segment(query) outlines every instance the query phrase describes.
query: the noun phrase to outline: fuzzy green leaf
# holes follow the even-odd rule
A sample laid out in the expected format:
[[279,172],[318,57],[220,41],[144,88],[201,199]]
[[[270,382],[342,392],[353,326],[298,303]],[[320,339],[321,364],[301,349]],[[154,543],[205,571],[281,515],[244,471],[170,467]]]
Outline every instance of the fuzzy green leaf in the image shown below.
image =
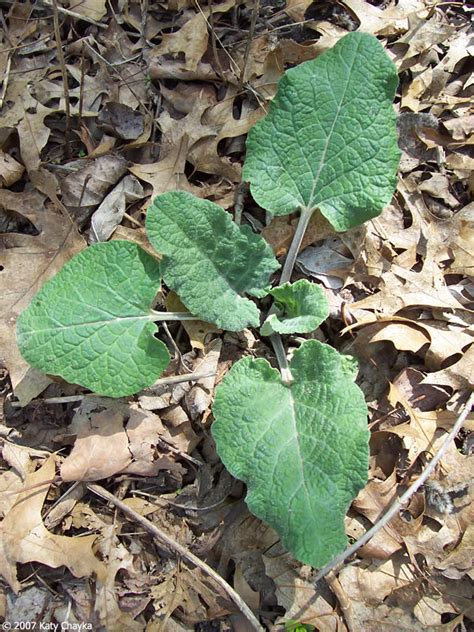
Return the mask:
[[276,313],[269,315],[261,327],[261,334],[268,337],[274,333],[286,334],[295,333],[307,333],[315,330],[329,315],[329,306],[322,287],[303,279],[293,283],[286,283],[273,289],[268,293],[275,298]]
[[44,284],[27,309],[20,315],[17,326],[17,340],[22,355],[30,364],[44,372],[61,376],[68,381],[79,384],[99,394],[116,397],[132,394],[153,383],[170,362],[166,345],[152,337],[158,327],[152,322],[151,306],[160,286],[160,265],[155,259],[134,243],[118,240],[91,246],[74,257],[51,280]]
[[247,153],[243,175],[250,183],[253,198],[273,215],[284,215],[299,209],[319,209],[337,231],[344,231],[378,215],[390,199],[396,185],[396,175],[400,154],[397,144],[396,118],[392,103],[398,81],[396,68],[376,38],[366,33],[349,33],[327,52],[286,72],[279,84],[278,92],[270,107],[269,114],[252,128],[247,139]]
[[290,366],[294,381],[290,386],[283,385],[278,371],[272,368],[266,360],[247,357],[235,364],[217,389],[213,411],[215,419],[212,429],[218,452],[226,468],[248,486],[247,503],[251,512],[271,525],[279,534],[283,543],[296,558],[315,567],[321,567],[346,546],[344,517],[351,501],[366,482],[368,467],[368,446],[367,409],[362,392],[352,379],[352,370],[336,350],[315,340],[305,342],[295,353]]
[[257,297],[264,296],[268,290],[269,277],[279,266],[267,242],[248,227],[235,225],[228,213],[214,203],[196,197],[186,192],[169,192],[157,197],[147,211],[146,230],[151,243],[163,256],[162,267],[163,277],[167,285],[175,291],[189,310],[201,319],[215,324],[219,327],[236,332],[248,326],[259,326],[259,311],[255,304],[242,295],[246,294]]

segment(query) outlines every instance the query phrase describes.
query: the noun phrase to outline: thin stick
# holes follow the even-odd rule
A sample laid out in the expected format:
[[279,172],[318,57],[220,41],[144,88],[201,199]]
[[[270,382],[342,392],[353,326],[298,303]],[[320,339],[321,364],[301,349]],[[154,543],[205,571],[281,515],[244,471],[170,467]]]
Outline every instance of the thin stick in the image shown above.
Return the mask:
[[264,632],[264,628],[260,624],[248,606],[230,585],[214,570],[183,546],[171,538],[157,527],[150,521],[135,511],[126,504],[100,486],[93,484],[88,484],[87,487],[93,493],[111,503],[131,519],[140,525],[162,544],[174,551],[183,559],[202,570],[207,575],[220,587],[224,590],[249,622],[251,629],[260,632]]
[[[208,372],[204,373],[191,373],[167,377],[158,379],[153,385],[143,390],[148,394],[158,387],[186,382],[191,382],[215,376],[216,372]],[[28,404],[37,404],[41,403],[48,404],[61,404],[79,401],[95,395],[93,394],[84,394],[80,395],[62,396],[31,400]],[[16,408],[21,408],[23,407],[20,402],[11,402],[10,405]]]
[[[212,0],[209,0],[209,20],[208,25],[210,26],[211,38],[211,42],[214,59],[216,63],[221,80],[224,79],[224,72],[221,63],[217,48],[216,32],[214,26],[214,17],[212,4]],[[196,2],[198,9],[200,9],[198,2]],[[201,10],[201,14],[205,17],[202,11]]]
[[65,102],[66,127],[65,130],[65,149],[66,157],[69,158],[71,154],[70,149],[70,128],[71,124],[70,111],[70,105],[68,83],[68,75],[63,50],[59,24],[59,16],[57,0],[52,0],[54,33],[56,41],[57,53],[63,80],[63,90]]
[[244,85],[245,79],[245,75],[248,61],[255,31],[257,18],[259,14],[260,6],[260,0],[255,0],[255,3],[252,12],[250,27],[247,40],[244,56],[242,68],[240,74],[238,85],[238,90],[240,91]]
[[10,73],[11,67],[12,55],[8,55],[6,67],[4,77],[0,94],[0,109],[2,109],[9,82]]
[[385,514],[374,524],[372,528],[341,554],[337,556],[329,563],[319,571],[314,580],[316,583],[352,555],[363,546],[381,529],[397,514],[400,509],[416,492],[430,476],[438,463],[444,455],[450,443],[456,436],[462,427],[474,403],[474,391],[462,409],[452,429],[441,446],[426,467],[420,476],[391,506]]

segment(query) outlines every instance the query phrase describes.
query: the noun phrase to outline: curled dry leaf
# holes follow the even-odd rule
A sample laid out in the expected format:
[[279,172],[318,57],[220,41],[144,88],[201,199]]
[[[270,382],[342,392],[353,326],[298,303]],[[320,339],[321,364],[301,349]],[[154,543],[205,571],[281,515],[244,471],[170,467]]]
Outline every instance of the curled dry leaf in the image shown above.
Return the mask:
[[119,157],[109,155],[100,157],[87,163],[76,171],[72,172],[61,181],[61,190],[64,203],[78,223],[79,227],[83,226],[95,208],[101,203],[108,192],[125,174],[127,170],[127,165],[125,160]]
[[93,243],[103,241],[107,241],[122,220],[128,205],[144,197],[144,193],[143,188],[138,180],[133,175],[128,175],[123,178],[105,198],[97,209],[93,214],[91,220],[91,225],[90,242]]
[[70,432],[78,434],[70,455],[63,462],[61,468],[61,476],[64,481],[92,481],[107,478],[118,473],[128,473],[143,476],[156,476],[160,470],[172,470],[182,474],[183,468],[173,460],[172,455],[168,456],[162,448],[164,441],[173,447],[173,440],[170,434],[162,424],[158,416],[130,405],[124,400],[112,400],[96,397],[89,397],[82,402],[69,428]]

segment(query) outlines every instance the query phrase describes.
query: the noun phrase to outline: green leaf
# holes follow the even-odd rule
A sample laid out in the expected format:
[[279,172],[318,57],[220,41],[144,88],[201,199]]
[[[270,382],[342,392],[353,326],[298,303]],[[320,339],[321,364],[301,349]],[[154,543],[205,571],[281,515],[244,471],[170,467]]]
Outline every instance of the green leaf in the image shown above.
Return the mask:
[[261,327],[261,334],[268,337],[274,333],[286,334],[293,333],[307,333],[315,330],[329,315],[329,307],[325,294],[321,287],[306,280],[300,280],[294,283],[286,283],[270,290],[269,294],[274,297],[276,313],[269,315]]
[[186,192],[168,192],[157,197],[147,211],[146,229],[151,243],[164,257],[162,263],[163,277],[167,285],[175,291],[189,310],[201,319],[215,324],[219,327],[236,332],[248,326],[259,326],[259,311],[254,303],[242,295],[246,294],[257,297],[264,296],[268,291],[269,277],[279,266],[267,242],[248,227],[235,225],[228,213],[214,203],[196,197]]
[[396,185],[396,175],[400,154],[397,144],[396,117],[392,104],[398,81],[395,67],[376,38],[366,33],[349,33],[327,52],[286,72],[279,84],[278,92],[270,107],[269,114],[252,128],[247,138],[247,154],[243,174],[244,179],[250,182],[253,198],[273,215],[285,215],[298,209],[309,210],[318,208],[338,231],[344,231],[378,215],[390,199]]
[[81,252],[67,263],[54,278],[44,284],[27,309],[20,315],[17,326],[17,340],[22,355],[30,364],[47,373],[59,375],[70,382],[77,383],[99,394],[115,397],[130,395],[153,383],[170,362],[166,345],[152,337],[157,329],[151,307],[160,285],[160,265],[155,259],[134,243],[118,240],[94,245]]
[[368,467],[368,446],[367,409],[362,392],[352,380],[341,355],[335,349],[315,340],[305,342],[295,353],[290,367],[294,380],[290,387],[283,385],[278,371],[272,368],[266,360],[247,357],[235,364],[217,389],[213,411],[215,419],[212,429],[218,452],[226,468],[248,486],[247,503],[251,512],[271,525],[279,534],[284,545],[301,562],[321,567],[346,546],[344,516],[351,501],[366,482]]

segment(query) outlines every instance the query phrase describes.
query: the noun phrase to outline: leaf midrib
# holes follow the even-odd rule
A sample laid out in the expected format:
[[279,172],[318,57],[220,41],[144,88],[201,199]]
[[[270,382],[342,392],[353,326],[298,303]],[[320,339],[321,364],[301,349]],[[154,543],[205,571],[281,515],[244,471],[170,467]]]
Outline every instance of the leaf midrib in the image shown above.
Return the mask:
[[87,327],[95,325],[108,326],[113,325],[114,323],[132,320],[141,321],[139,320],[150,321],[154,321],[155,317],[155,314],[148,314],[150,315],[138,316],[129,316],[121,317],[105,320],[99,320],[59,326],[43,329],[35,329],[28,333],[22,332],[23,337],[29,337],[42,334],[58,332],[71,329],[79,329],[82,327]]
[[[217,264],[210,258],[207,250],[203,249],[198,241],[193,239],[179,223],[173,221],[167,213],[166,216],[169,222],[178,229],[179,233],[185,237],[193,247],[195,247],[200,254],[211,266],[215,270],[216,275],[224,281],[226,286],[236,295],[241,298],[245,298],[242,295],[250,291],[249,290],[241,289],[237,290],[217,266]],[[170,255],[163,254],[174,262],[175,264],[177,256],[176,254]],[[206,221],[211,233],[212,231],[206,213]],[[231,225],[228,229],[233,231],[233,226]],[[244,272],[239,278],[240,279],[244,276]],[[166,267],[165,269],[165,275],[167,274]],[[247,269],[245,273],[249,273]],[[239,230],[237,225],[236,228]]]
[[[352,76],[352,72],[357,56],[358,51],[360,47],[360,42],[358,42],[353,57],[349,71],[348,70],[347,80],[342,97],[339,104],[330,130],[324,146],[318,170],[315,177],[307,205],[306,205],[305,210],[313,210],[317,207],[314,206],[315,191],[325,164],[326,155],[328,151],[333,133],[340,115],[341,110],[344,103],[347,92]],[[325,67],[328,83],[330,83],[330,79],[328,75],[328,66],[326,63]]]

